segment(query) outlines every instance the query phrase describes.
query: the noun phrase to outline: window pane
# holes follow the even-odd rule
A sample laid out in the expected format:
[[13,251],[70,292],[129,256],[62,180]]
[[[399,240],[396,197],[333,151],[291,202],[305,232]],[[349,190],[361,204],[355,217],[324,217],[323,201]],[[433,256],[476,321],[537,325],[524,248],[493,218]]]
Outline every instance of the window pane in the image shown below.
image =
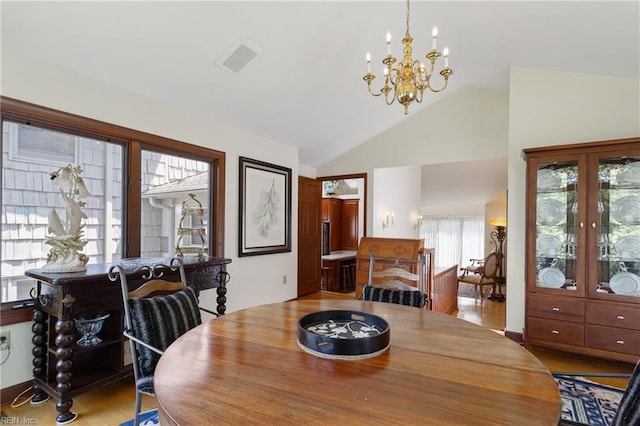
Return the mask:
[[[209,245],[210,228],[208,222],[210,163],[153,151],[142,150],[141,225],[141,257],[168,257],[176,255],[176,245],[180,239],[180,247],[195,248]],[[193,194],[204,210],[202,216],[188,214],[181,225],[193,231],[184,233],[181,240],[178,234],[178,227],[183,216],[182,205],[185,200],[193,207],[194,203],[188,194]],[[205,228],[203,233],[197,232],[201,228]],[[188,249],[182,251],[187,255]],[[204,240],[200,237],[204,234]],[[192,249],[190,254],[194,254]]]
[[23,275],[25,270],[44,266],[50,247],[44,243],[48,235],[48,215],[53,206],[64,221],[66,209],[63,198],[50,179],[51,173],[69,164],[82,166],[82,178],[92,195],[85,199],[87,206],[83,210],[86,215],[83,239],[88,241],[82,252],[89,257],[89,263],[100,263],[120,260],[122,251],[123,149],[121,145],[34,126],[7,121],[3,121],[2,147],[3,151],[2,230],[0,253],[2,284],[2,302],[26,299],[34,282]]

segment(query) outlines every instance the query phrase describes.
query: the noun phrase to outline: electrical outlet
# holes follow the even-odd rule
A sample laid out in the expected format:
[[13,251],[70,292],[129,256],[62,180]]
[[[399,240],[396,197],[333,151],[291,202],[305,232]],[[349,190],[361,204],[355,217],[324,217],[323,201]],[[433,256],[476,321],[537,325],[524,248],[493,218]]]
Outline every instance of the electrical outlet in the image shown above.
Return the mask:
[[0,333],[0,350],[9,349],[10,347],[10,332],[8,331],[3,331],[1,332]]
[[282,280],[282,284],[287,284],[287,275],[283,275]]

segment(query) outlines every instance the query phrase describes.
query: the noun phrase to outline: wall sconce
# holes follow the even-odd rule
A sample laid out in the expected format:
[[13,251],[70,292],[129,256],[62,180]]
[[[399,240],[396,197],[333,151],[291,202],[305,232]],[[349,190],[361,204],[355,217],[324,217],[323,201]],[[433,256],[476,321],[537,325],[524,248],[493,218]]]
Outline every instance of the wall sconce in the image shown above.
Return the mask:
[[392,212],[387,212],[386,215],[385,219],[382,222],[382,228],[383,230],[393,225],[394,223],[394,213]]
[[416,219],[413,223],[413,230],[421,228],[422,224],[422,219],[423,219],[421,215],[418,215]]

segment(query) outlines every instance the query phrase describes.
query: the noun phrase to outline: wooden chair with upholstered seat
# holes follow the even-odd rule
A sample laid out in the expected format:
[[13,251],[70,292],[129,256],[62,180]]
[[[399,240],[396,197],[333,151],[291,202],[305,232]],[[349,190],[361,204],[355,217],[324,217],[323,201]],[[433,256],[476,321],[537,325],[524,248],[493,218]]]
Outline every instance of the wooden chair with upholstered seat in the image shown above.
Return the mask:
[[495,293],[496,287],[496,277],[498,270],[499,255],[495,251],[492,252],[483,259],[470,259],[471,264],[467,267],[461,268],[462,274],[457,277],[458,283],[462,282],[467,284],[471,284],[479,287],[480,297],[484,298],[483,289],[484,285],[492,285],[492,292]]
[[[114,281],[119,280],[124,304],[125,324],[124,336],[129,338],[136,389],[134,425],[139,425],[139,417],[141,405],[141,393],[154,396],[153,375],[157,364],[164,350],[179,337],[202,322],[200,313],[200,309],[218,317],[217,313],[199,307],[197,290],[187,285],[186,276],[181,259],[173,258],[166,264],[160,263],[152,266],[144,265],[133,271],[126,271],[123,265],[118,264],[111,267],[109,271],[109,280]],[[131,291],[127,278],[127,273],[143,283]],[[164,278],[168,273],[179,271],[180,281],[170,281]],[[141,273],[141,280],[137,279]]]
[[[385,257],[377,258],[375,253],[371,253],[370,258],[368,283],[362,285],[362,299],[365,300],[386,302],[418,307],[428,307],[429,298],[425,283],[425,254],[420,254],[418,260],[414,260],[402,258]],[[380,270],[375,266],[376,262],[387,266]],[[410,269],[415,270],[413,273]]]

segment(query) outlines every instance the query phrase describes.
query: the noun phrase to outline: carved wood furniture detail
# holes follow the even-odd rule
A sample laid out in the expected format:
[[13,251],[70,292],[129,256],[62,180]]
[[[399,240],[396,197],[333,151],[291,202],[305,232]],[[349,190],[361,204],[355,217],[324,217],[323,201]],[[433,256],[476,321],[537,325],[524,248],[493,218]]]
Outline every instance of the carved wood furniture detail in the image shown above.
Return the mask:
[[[111,264],[90,264],[85,272],[69,273],[47,273],[37,269],[25,271],[25,275],[36,279],[35,307],[33,312],[32,339],[34,403],[41,402],[51,396],[57,399],[56,409],[58,413],[56,419],[57,423],[66,423],[74,420],[78,414],[71,412],[73,397],[131,374],[131,368],[126,363],[125,342],[122,333],[124,323],[121,291],[118,285],[110,282],[107,275]],[[200,290],[217,288],[217,312],[223,315],[226,309],[226,285],[230,278],[225,266],[232,260],[222,258],[206,257],[201,261],[194,257],[189,257],[184,260],[188,284]],[[91,317],[105,311],[111,315],[104,323],[100,335],[103,342],[91,347],[83,347],[76,344],[75,318],[82,316]],[[145,264],[154,265],[165,260],[157,258],[131,258],[120,261],[127,271],[133,271]],[[128,272],[127,279],[134,285],[141,278]],[[166,278],[170,280],[178,279],[176,272],[167,274]]]

